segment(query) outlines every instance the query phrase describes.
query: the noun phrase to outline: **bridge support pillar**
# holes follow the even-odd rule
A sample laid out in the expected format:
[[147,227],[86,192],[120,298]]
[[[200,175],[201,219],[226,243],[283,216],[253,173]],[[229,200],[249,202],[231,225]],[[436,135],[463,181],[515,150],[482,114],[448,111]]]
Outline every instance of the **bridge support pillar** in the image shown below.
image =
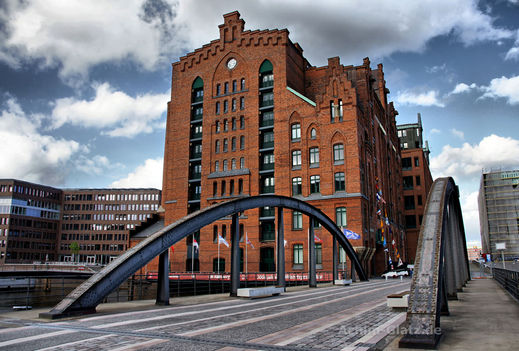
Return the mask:
[[158,276],[157,281],[158,287],[157,285],[156,305],[169,305],[169,297],[170,293],[169,286],[169,249],[159,255]]
[[337,244],[337,240],[335,236],[333,238],[333,283],[335,286],[335,281],[338,280],[338,261]]
[[313,218],[310,218],[309,223],[309,238],[308,236],[309,244],[309,287],[317,287],[316,276],[316,268],[315,245],[315,240],[314,229]]
[[240,281],[240,271],[239,248],[239,220],[238,213],[232,214],[231,235],[232,240],[231,249],[231,287],[230,296],[237,297],[237,290],[239,289]]
[[277,223],[277,263],[276,261],[277,267],[277,286],[285,288],[286,287],[285,274],[285,255],[284,224],[283,207],[278,207],[277,210],[278,214]]

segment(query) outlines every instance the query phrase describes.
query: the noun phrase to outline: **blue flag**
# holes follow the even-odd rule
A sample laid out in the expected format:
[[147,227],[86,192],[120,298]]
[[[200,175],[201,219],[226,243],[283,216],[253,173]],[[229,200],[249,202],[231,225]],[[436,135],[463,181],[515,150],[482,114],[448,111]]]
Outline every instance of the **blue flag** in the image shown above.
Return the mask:
[[355,240],[360,239],[360,235],[354,232],[347,229],[343,228],[343,232],[346,238],[348,239]]

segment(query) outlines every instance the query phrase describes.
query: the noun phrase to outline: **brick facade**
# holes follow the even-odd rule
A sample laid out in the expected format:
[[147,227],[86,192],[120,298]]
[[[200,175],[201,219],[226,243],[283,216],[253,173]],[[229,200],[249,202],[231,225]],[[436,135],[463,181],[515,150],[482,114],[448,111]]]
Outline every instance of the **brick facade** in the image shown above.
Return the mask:
[[397,128],[401,146],[402,164],[403,188],[402,207],[404,210],[404,219],[406,230],[405,250],[410,263],[414,263],[418,243],[418,239],[426,202],[433,181],[429,167],[429,150],[427,141],[423,144],[423,131],[420,114],[417,115],[418,123],[398,125]]
[[[299,198],[319,208],[332,219],[346,211],[344,226],[361,235],[361,239],[351,241],[369,274],[379,273],[386,267],[381,238],[384,234],[389,242],[396,241],[389,253],[404,252],[402,227],[400,153],[395,123],[396,109],[388,102],[382,65],[373,70],[367,57],[360,66],[343,66],[337,57],[328,59],[328,66],[314,67],[307,62],[300,46],[290,41],[288,29],[244,31],[244,22],[237,11],[224,15],[224,24],[220,25],[220,38],[185,56],[173,64],[171,99],[168,106],[164,163],[163,202],[166,226],[191,212],[218,202],[238,197],[272,193]],[[272,209],[255,209],[244,212],[240,219],[242,230],[254,246],[247,249],[247,271],[272,271],[275,266],[273,260],[276,216]],[[308,220],[285,209],[286,271],[307,271]],[[195,235],[200,249],[195,255],[195,270],[214,271],[218,255],[217,234],[224,235],[230,243],[230,218],[224,218],[204,228]],[[174,271],[190,270],[192,247],[190,238],[175,245],[171,266]],[[332,267],[331,235],[318,227],[314,232],[322,240],[321,263],[318,268],[330,271]],[[226,271],[230,271],[230,250],[220,245],[220,256]],[[383,199],[377,201],[377,190]],[[303,245],[302,255],[297,245]]]

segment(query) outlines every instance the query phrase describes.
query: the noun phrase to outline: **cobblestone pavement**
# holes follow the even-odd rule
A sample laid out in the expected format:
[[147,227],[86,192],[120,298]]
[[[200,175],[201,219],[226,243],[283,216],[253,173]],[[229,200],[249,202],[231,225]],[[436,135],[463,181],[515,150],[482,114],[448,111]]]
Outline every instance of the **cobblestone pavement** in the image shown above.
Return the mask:
[[17,350],[220,350],[224,351],[251,350],[362,350],[373,349],[377,343],[405,320],[405,313],[392,311],[385,304],[387,295],[409,290],[410,280],[384,280],[377,279],[367,282],[359,282],[347,287],[333,286],[287,292],[279,296],[253,300],[230,298],[220,301],[193,305],[171,306],[148,310],[110,314],[62,321],[44,322],[0,318],[1,326],[8,326],[0,330],[0,349]]

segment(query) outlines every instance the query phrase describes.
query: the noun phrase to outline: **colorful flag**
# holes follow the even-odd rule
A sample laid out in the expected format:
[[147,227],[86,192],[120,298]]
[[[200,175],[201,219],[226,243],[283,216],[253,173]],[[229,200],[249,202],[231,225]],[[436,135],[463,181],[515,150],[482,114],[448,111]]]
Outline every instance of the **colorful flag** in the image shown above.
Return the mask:
[[194,237],[193,238],[193,245],[195,249],[196,250],[200,249],[199,248],[199,245]]
[[317,242],[322,242],[322,240],[314,234],[314,241]]
[[218,233],[218,241],[219,245],[221,243],[227,246],[228,247],[229,247],[229,243],[220,235]]

